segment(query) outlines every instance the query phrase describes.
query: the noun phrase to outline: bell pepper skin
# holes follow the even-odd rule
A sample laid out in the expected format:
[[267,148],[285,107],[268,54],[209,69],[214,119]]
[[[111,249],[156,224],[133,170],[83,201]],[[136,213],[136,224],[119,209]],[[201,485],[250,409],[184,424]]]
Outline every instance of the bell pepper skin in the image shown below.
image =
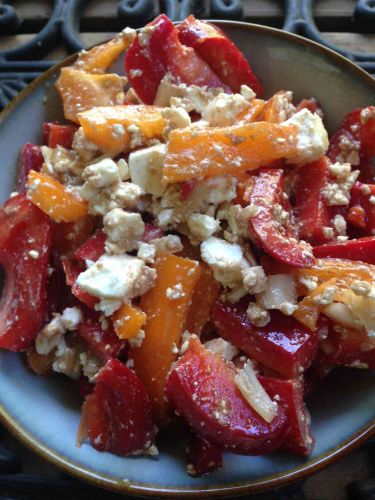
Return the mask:
[[292,266],[301,267],[308,267],[312,265],[314,261],[311,252],[311,247],[307,244],[297,240],[289,220],[286,225],[281,225],[276,219],[274,213],[274,208],[277,204],[282,207],[284,203],[282,195],[284,172],[279,169],[262,169],[255,178],[255,182],[251,190],[249,197],[249,202],[257,207],[257,212],[249,221],[250,230],[254,233],[256,237],[267,254],[271,255],[274,259]]
[[106,237],[105,233],[101,230],[97,230],[90,238],[77,249],[73,256],[74,259],[81,261],[90,260],[95,261],[99,259],[103,255],[105,251],[105,245]]
[[100,359],[105,362],[112,358],[117,358],[126,346],[126,342],[119,339],[114,330],[112,321],[108,320],[107,328],[104,331],[99,320],[101,315],[97,312],[83,307],[84,319],[78,326],[78,332],[80,336],[94,354]]
[[[279,404],[277,413],[271,422],[267,423],[263,418],[259,416],[243,397],[234,380],[236,372],[233,364],[227,362],[220,356],[205,349],[197,338],[192,338],[187,351],[178,361],[169,376],[166,387],[166,395],[173,406],[187,421],[196,432],[228,450],[235,453],[253,455],[269,453],[279,447],[283,443],[286,424],[286,419],[284,410]],[[228,410],[220,414],[221,404]]]
[[359,180],[365,182],[375,182],[374,170],[371,165],[371,159],[375,154],[375,121],[374,106],[370,106],[366,108],[358,108],[349,113],[344,119],[338,131],[332,136],[327,153],[332,162],[338,161],[342,163],[346,161],[354,163],[353,158],[359,163],[359,167],[360,173]]
[[323,158],[315,162],[300,167],[296,175],[297,180],[296,185],[296,200],[294,213],[296,218],[296,222],[300,228],[299,233],[300,237],[313,245],[320,245],[329,241],[324,233],[323,228],[328,227],[332,227],[333,209],[326,204],[322,191],[326,187],[329,182],[329,168],[330,162],[327,157]]
[[179,37],[180,41],[185,45],[193,48],[197,53],[210,67],[223,83],[229,86],[233,92],[240,92],[241,85],[247,85],[259,96],[263,96],[263,89],[258,79],[252,70],[247,60],[231,40],[229,40],[221,30],[215,26],[206,22],[198,20],[192,15],[178,25]]
[[51,224],[49,218],[23,195],[18,195],[8,200],[0,210],[0,262],[5,274],[5,280],[4,289],[0,301],[0,348],[18,352],[27,349],[33,342],[45,317],[47,310],[47,298],[46,294],[48,269],[51,244]]
[[29,172],[32,170],[39,172],[44,162],[44,158],[40,146],[28,143],[22,147],[19,157],[18,164],[17,190],[20,194],[24,194],[26,191],[26,183]]
[[308,456],[313,448],[314,442],[310,427],[310,415],[304,403],[304,387],[302,382],[296,379],[284,380],[260,376],[259,380],[271,398],[278,400],[280,404],[284,407],[287,417],[288,427],[285,440],[282,446],[282,449],[299,456]]
[[336,258],[359,261],[365,262],[371,264],[375,264],[375,236],[370,236],[346,241],[341,243],[337,242],[315,247],[313,250],[315,257],[320,258],[330,257],[331,258]]
[[75,261],[71,259],[66,259],[62,262],[66,278],[66,282],[71,288],[71,293],[79,300],[89,308],[94,309],[95,305],[99,302],[98,298],[93,296],[80,288],[76,283],[76,281],[80,273],[86,269],[82,264]]
[[144,28],[136,38],[127,52],[125,59],[125,67],[126,73],[132,86],[142,101],[147,104],[152,104],[161,80],[168,71],[176,83],[182,83],[219,88],[230,91],[227,87],[193,49],[182,45],[178,37],[179,33],[168,17],[162,14]]
[[310,331],[292,317],[286,316],[277,311],[271,311],[271,321],[264,327],[256,327],[250,323],[246,313],[248,300],[244,299],[235,305],[218,301],[212,309],[212,320],[220,336],[233,344],[252,358],[287,378],[295,378],[305,369],[310,366],[316,353],[319,333]]
[[127,455],[143,453],[147,453],[154,442],[155,432],[151,416],[151,407],[149,398],[143,385],[134,372],[118,360],[111,359],[99,373],[96,378],[96,384],[93,392],[87,396],[83,406],[79,433],[83,438],[87,434],[93,447],[99,451],[108,451],[120,455]]
[[190,443],[188,456],[193,467],[191,470],[188,465],[188,473],[194,477],[198,477],[204,474],[216,471],[222,467],[223,457],[223,452],[222,447],[217,445],[208,439],[193,433]]
[[64,147],[66,149],[72,149],[72,145],[76,131],[78,130],[78,127],[74,125],[64,125],[57,123],[45,122],[42,128],[43,140],[43,144],[51,148],[55,148],[58,146]]
[[351,366],[361,368],[375,369],[375,344],[374,339],[368,336],[367,332],[363,329],[357,330],[339,327],[330,320],[325,319],[329,326],[329,332],[327,337],[321,343],[316,360],[317,364],[323,366]]
[[375,184],[364,184],[357,181],[353,186],[350,193],[351,197],[347,218],[348,222],[354,226],[363,236],[372,235],[375,229],[375,204],[372,203],[372,197],[375,197]]

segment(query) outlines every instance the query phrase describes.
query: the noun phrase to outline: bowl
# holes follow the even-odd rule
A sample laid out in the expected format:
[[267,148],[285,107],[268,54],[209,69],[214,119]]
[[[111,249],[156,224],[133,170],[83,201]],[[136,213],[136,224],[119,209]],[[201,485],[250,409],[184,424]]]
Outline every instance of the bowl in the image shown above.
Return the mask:
[[[87,443],[79,449],[74,445],[79,418],[80,401],[72,382],[58,377],[49,380],[34,375],[27,369],[20,356],[9,352],[0,352],[0,416],[3,423],[21,441],[41,456],[73,475],[102,487],[132,494],[171,497],[186,497],[234,496],[279,487],[316,471],[348,452],[375,433],[375,372],[346,369],[333,371],[309,405],[312,416],[312,429],[317,441],[311,457],[302,458],[279,452],[268,456],[250,457],[226,454],[222,471],[196,479],[187,476],[184,452],[185,443],[172,435],[160,446],[160,456],[156,459],[139,457],[123,458],[107,453],[99,453]],[[271,28],[230,21],[218,21],[219,25],[248,57],[257,75],[261,78],[268,96],[281,89],[293,89],[296,100],[313,95],[320,101],[326,114],[326,124],[329,131],[333,132],[347,112],[356,107],[375,103],[375,80],[348,60],[317,44],[300,37]],[[36,80],[5,109],[0,118],[0,147],[2,158],[0,197],[2,203],[12,190],[19,150],[25,142],[39,142],[42,122],[61,119],[61,107],[53,85],[61,66],[72,63],[75,56],[71,56]]]

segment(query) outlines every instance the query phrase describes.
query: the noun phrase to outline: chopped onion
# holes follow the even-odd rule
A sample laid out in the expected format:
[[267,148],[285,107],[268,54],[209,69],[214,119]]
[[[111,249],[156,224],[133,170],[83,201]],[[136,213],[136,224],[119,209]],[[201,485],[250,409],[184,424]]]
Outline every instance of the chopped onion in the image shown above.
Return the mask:
[[235,377],[235,383],[248,403],[265,421],[269,423],[273,420],[277,413],[277,403],[273,402],[263,387],[258,380],[251,361],[249,359],[244,366]]
[[257,295],[257,301],[264,309],[283,309],[283,304],[297,305],[297,295],[294,277],[288,274],[277,274],[275,275],[271,275],[267,277],[267,285],[265,290]]
[[322,311],[327,317],[331,319],[335,322],[347,328],[357,329],[363,327],[362,323],[351,311],[348,306],[343,303],[335,302],[334,303],[327,305]]
[[344,290],[340,295],[339,300],[348,306],[351,312],[359,319],[366,330],[369,337],[375,338],[375,299],[371,297],[367,296],[359,296],[354,293],[350,290]]

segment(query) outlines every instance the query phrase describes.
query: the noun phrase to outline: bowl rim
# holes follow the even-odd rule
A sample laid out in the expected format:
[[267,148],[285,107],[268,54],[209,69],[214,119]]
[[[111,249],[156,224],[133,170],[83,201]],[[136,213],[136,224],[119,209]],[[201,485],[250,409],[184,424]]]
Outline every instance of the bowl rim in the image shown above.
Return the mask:
[[[375,418],[367,423],[356,432],[343,441],[337,446],[318,456],[284,472],[254,479],[230,483],[224,485],[214,484],[207,486],[187,487],[167,487],[134,481],[124,480],[116,480],[106,474],[99,473],[92,469],[78,464],[43,444],[22,426],[17,421],[4,407],[0,404],[0,421],[7,429],[16,438],[35,453],[74,477],[102,488],[132,495],[153,496],[173,498],[179,497],[190,498],[198,498],[238,496],[279,488],[316,472],[349,453],[375,434]],[[342,55],[318,43],[299,35],[271,27],[250,23],[238,21],[209,19],[210,22],[226,27],[237,27],[247,30],[256,31],[291,40],[300,45],[308,46],[321,53],[334,62],[357,76],[375,89],[375,79],[364,70]],[[65,58],[42,74],[32,82],[6,106],[0,114],[0,127],[10,112],[26,97],[42,84],[48,80],[62,67],[72,63],[77,56],[77,52]]]

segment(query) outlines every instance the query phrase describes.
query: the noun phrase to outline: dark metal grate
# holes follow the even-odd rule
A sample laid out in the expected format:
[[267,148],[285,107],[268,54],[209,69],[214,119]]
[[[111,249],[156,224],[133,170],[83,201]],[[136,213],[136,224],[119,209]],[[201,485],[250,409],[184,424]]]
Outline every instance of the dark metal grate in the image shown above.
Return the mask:
[[[248,13],[240,0],[123,0],[117,2],[117,7],[104,18],[88,19],[84,17],[85,10],[90,4],[91,0],[54,0],[50,17],[37,21],[32,30],[39,33],[15,48],[0,52],[0,110],[35,78],[58,61],[42,60],[53,52],[58,45],[64,44],[69,54],[86,47],[81,37],[82,31],[118,31],[127,25],[134,27],[140,27],[162,11],[173,20],[183,19],[191,13],[203,18],[242,20],[267,24],[300,34],[318,42],[344,55],[375,76],[375,54],[363,54],[345,50],[331,43],[321,30],[339,29],[364,33],[375,33],[375,0],[357,0],[351,17],[342,18],[327,18],[314,16],[314,0],[284,0],[280,15],[266,16],[253,16],[250,9]],[[0,500],[7,500],[76,498],[99,500],[125,498],[117,494],[105,492],[75,480],[56,470],[52,475],[23,472],[25,451],[20,446],[16,455],[0,443]],[[0,35],[31,32],[26,20],[22,22],[12,1],[0,1]],[[370,479],[352,482],[347,486],[348,500],[375,500],[375,479]],[[252,496],[253,500],[304,500],[301,482],[275,492]],[[371,464],[375,464],[375,440],[366,446]],[[2,431],[1,441],[10,442],[6,432]]]
[[[37,76],[57,62],[43,60],[58,44],[63,43],[70,54],[86,47],[80,36],[80,28],[86,28],[82,15],[92,0],[54,0],[52,12],[46,23],[34,37],[16,47],[0,52],[0,110]],[[101,29],[119,30],[126,25],[139,27],[161,12],[165,12],[172,20],[182,19],[191,13],[206,18],[245,20],[253,20],[250,15],[245,15],[241,0],[208,0],[207,2],[196,0],[122,0],[117,3],[117,9],[108,17]],[[318,42],[344,55],[375,76],[375,54],[367,54],[352,52],[339,47],[330,42],[319,29],[314,14],[314,0],[285,0],[282,18],[258,19],[258,22],[268,22],[291,32],[300,34]],[[375,2],[371,0],[357,0],[352,17],[345,21],[348,25],[345,29],[368,33],[375,33]],[[21,20],[15,7],[9,1],[0,2],[0,34],[16,34],[21,24]],[[333,23],[340,21],[333,18]],[[318,22],[324,24],[324,19]]]

